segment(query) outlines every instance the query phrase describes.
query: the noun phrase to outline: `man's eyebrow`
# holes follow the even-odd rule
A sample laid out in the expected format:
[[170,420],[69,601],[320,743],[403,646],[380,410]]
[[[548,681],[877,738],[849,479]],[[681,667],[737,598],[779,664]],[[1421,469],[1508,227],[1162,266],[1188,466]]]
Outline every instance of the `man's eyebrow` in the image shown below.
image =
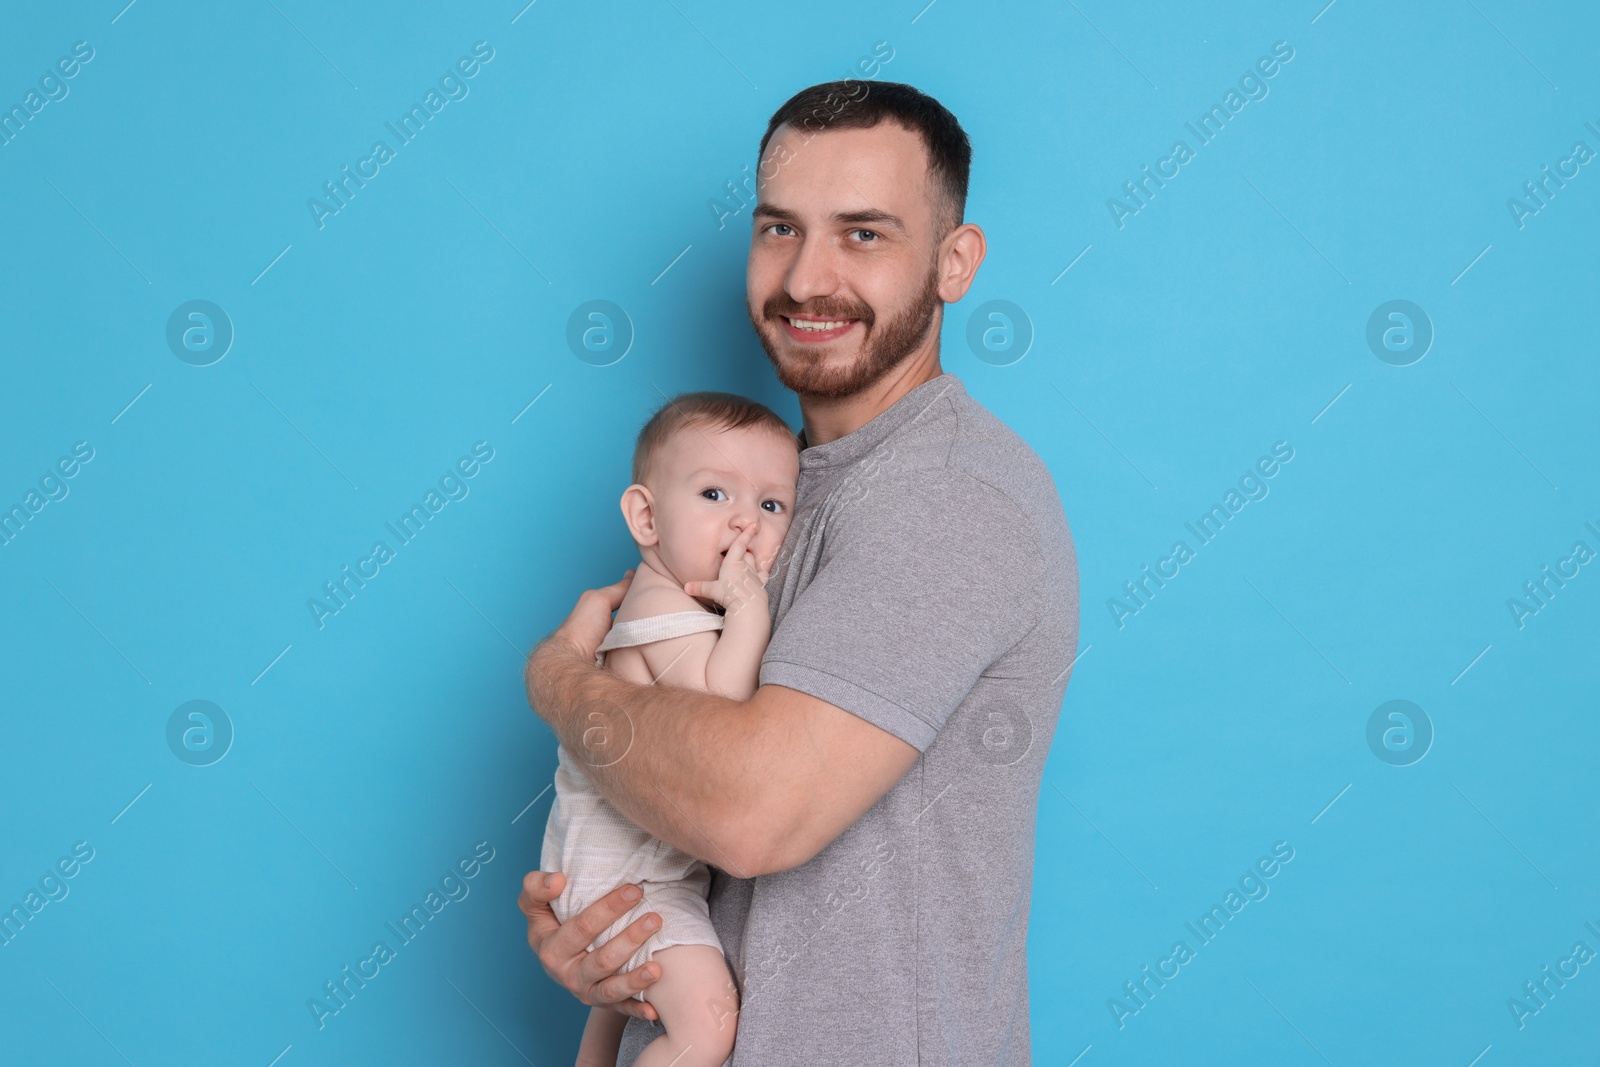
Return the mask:
[[[901,218],[890,213],[874,209],[866,209],[857,211],[835,213],[832,217],[832,221],[856,225],[867,224],[885,225],[906,233],[905,224]],[[753,211],[751,217],[786,223],[798,223],[798,215],[790,210],[770,204],[761,203]]]
[[766,203],[759,203],[752,213],[752,217],[770,218],[777,221],[788,222],[797,221],[797,216],[791,211]]
[[854,212],[836,213],[833,217],[836,221],[855,224],[885,224],[901,231],[905,232],[905,225],[899,217],[880,210],[870,209]]

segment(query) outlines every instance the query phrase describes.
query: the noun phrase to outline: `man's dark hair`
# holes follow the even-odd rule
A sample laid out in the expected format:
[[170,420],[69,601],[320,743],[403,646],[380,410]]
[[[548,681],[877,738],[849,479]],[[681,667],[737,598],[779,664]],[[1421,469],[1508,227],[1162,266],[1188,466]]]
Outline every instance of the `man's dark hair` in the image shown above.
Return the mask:
[[971,147],[967,135],[954,115],[935,99],[904,83],[872,82],[851,79],[817,84],[797,92],[772,115],[758,152],[758,161],[763,158],[773,133],[782,125],[815,133],[830,129],[873,127],[884,121],[892,121],[920,136],[927,150],[930,175],[942,188],[948,201],[949,230],[963,222],[971,159]]

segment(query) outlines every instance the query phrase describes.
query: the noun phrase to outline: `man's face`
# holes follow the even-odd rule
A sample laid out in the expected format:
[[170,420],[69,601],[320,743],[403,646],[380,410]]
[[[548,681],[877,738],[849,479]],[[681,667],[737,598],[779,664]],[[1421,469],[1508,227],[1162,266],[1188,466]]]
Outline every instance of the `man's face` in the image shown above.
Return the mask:
[[877,382],[914,352],[938,328],[942,307],[937,266],[945,200],[929,174],[927,152],[919,135],[888,120],[868,129],[838,129],[816,134],[782,125],[768,143],[747,267],[747,307],[754,326],[780,381],[797,394],[831,398],[853,395]]

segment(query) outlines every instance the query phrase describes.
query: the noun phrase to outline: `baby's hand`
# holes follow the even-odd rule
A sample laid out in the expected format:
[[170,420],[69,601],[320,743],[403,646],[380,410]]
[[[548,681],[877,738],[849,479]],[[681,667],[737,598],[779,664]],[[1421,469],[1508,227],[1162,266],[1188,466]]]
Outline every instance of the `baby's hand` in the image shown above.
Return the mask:
[[753,520],[738,536],[728,550],[721,564],[718,579],[708,582],[687,582],[684,586],[685,592],[692,596],[708,598],[723,607],[728,617],[747,607],[754,606],[765,612],[767,600],[765,586],[770,570],[762,566],[749,546],[758,529],[759,520]]

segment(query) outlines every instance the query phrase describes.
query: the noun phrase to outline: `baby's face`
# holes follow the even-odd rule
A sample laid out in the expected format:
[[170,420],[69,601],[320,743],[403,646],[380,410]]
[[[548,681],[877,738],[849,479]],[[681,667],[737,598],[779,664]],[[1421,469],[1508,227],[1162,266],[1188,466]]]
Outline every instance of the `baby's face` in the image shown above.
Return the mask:
[[657,543],[655,548],[662,562],[679,582],[716,580],[726,551],[750,523],[758,524],[750,548],[764,567],[772,565],[790,524],[795,501],[799,451],[793,439],[760,425],[731,430],[691,424],[680,429],[659,450],[647,483],[653,496]]

